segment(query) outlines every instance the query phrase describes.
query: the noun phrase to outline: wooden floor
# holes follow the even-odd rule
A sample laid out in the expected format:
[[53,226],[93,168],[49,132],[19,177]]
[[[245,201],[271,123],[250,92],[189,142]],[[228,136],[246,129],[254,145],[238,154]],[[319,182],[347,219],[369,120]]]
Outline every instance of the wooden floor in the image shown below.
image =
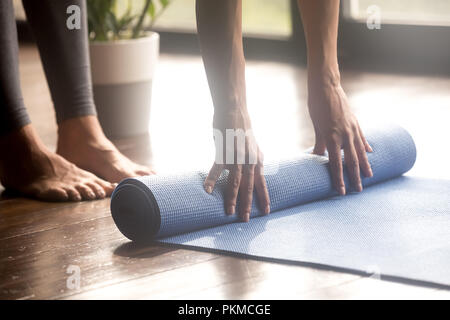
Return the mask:
[[[372,275],[363,276],[324,269],[264,262],[242,258],[160,246],[137,246],[127,240],[116,228],[110,215],[109,200],[75,203],[47,203],[21,198],[11,198],[3,192],[0,201],[0,299],[145,299],[168,298],[191,299],[310,298],[333,299],[366,298],[450,298],[450,291],[380,280]],[[161,173],[209,166],[213,158],[213,146],[210,132],[212,110],[206,81],[200,57],[162,55],[155,82],[151,120],[150,137],[117,141],[121,150],[138,161],[154,164]],[[343,72],[344,87],[349,95],[350,102],[363,123],[388,120],[398,122],[411,131],[417,143],[419,154],[417,163],[411,174],[450,179],[448,142],[450,111],[450,79],[428,76],[411,76],[354,72],[347,70]],[[247,71],[249,106],[258,140],[268,159],[295,153],[313,143],[313,136],[305,105],[305,70],[287,64],[256,61],[249,61]],[[46,144],[54,149],[56,141],[54,117],[50,98],[36,49],[32,46],[22,46],[20,52],[22,84],[26,102],[35,126]],[[72,286],[70,268],[80,269],[80,287]],[[268,133],[267,124],[273,129]]]

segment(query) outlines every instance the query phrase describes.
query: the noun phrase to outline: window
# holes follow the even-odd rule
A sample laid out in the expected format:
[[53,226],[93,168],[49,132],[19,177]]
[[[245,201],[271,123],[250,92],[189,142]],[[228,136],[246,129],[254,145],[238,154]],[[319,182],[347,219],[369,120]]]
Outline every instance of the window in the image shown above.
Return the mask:
[[[290,5],[290,0],[243,0],[243,31],[245,35],[249,36],[267,38],[290,38],[292,31]],[[195,7],[195,0],[172,0],[168,7],[155,24],[156,28],[162,30],[184,32],[195,32],[196,28]]]
[[427,0],[346,0],[344,3],[344,17],[358,21],[366,21],[369,16],[377,13],[381,19],[381,23],[395,24],[418,25],[443,26],[450,26],[450,0],[435,0],[431,1]]

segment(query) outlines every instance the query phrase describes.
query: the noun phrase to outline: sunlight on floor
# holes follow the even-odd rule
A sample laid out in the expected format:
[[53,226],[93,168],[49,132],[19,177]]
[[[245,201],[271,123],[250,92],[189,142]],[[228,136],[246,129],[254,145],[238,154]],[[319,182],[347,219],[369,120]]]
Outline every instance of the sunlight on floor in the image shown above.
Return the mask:
[[[350,103],[364,128],[375,126],[380,123],[393,122],[401,125],[410,131],[416,141],[418,152],[418,159],[411,174],[431,177],[450,178],[450,170],[446,170],[450,152],[446,146],[450,131],[446,121],[450,118],[450,79],[442,78],[429,78],[418,76],[392,75],[348,71],[342,74],[344,88],[348,95]],[[214,158],[214,146],[212,136],[212,122],[213,108],[201,58],[194,56],[184,56],[162,55],[154,83],[150,131],[153,153],[153,162],[160,173],[201,169],[206,170],[210,167]],[[306,76],[304,68],[272,62],[248,61],[246,74],[247,84],[248,105],[252,118],[254,131],[267,162],[282,158],[291,157],[314,144],[314,135],[307,111]]]
[[[395,75],[345,70],[342,74],[343,86],[347,93],[350,103],[364,128],[387,122],[399,123],[411,132],[417,145],[418,157],[416,164],[410,174],[432,177],[450,179],[450,172],[447,168],[450,151],[447,147],[450,128],[447,122],[450,117],[450,79],[426,76],[408,75]],[[213,107],[201,58],[197,56],[161,54],[153,89],[152,109],[150,123],[150,137],[153,152],[151,161],[160,173],[201,169],[206,170],[211,166],[214,158],[214,147],[212,135],[212,123]],[[305,68],[282,63],[259,61],[247,61],[247,95],[254,131],[267,162],[278,159],[290,157],[313,145],[314,135],[307,111],[306,78]],[[22,84],[26,103],[33,123],[46,144],[53,150],[56,143],[56,131],[51,100],[35,47],[22,46],[20,51]],[[130,156],[142,153],[135,150],[137,139],[129,139],[126,145]],[[140,146],[148,142],[144,139]],[[141,159],[146,162],[151,159]]]
[[[199,57],[187,57],[179,58],[162,56],[154,83],[154,94],[152,104],[151,123],[150,128],[154,160],[158,172],[204,168],[209,168],[214,158],[214,146],[212,136],[212,124],[213,108],[202,62]],[[296,80],[304,74],[288,65],[273,63],[247,62],[247,75],[248,107],[252,117],[253,129],[267,161],[288,157],[298,152],[299,148],[312,144],[311,135],[306,135],[301,139],[300,131],[310,127],[309,119],[303,120],[299,116],[299,111],[306,112],[306,97],[303,89],[298,90],[297,81],[304,88],[304,82]],[[309,141],[305,142],[305,136]]]

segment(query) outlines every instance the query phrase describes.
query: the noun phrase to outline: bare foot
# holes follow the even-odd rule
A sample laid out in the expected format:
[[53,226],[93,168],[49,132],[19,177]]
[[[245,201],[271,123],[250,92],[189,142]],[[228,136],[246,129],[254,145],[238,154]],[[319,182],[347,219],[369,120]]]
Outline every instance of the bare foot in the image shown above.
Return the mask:
[[145,166],[139,165],[133,162],[122,154],[104,134],[96,116],[86,116],[77,118],[69,119],[59,124],[58,133],[58,142],[57,153],[81,168],[87,170],[104,179],[110,182],[119,182],[123,179],[129,177],[154,174],[153,170]]
[[1,138],[0,143],[0,179],[5,188],[14,190],[31,197],[49,201],[76,201],[100,199],[110,195],[114,189],[114,185],[97,177],[93,174],[83,170],[56,154],[49,151],[41,141],[31,125],[27,125],[19,130]]

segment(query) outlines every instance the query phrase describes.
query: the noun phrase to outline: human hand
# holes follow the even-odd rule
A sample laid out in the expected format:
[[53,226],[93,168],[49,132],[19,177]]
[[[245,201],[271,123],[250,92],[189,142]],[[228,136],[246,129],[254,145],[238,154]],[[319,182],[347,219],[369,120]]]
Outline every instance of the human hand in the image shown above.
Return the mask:
[[263,170],[263,156],[252,133],[249,115],[246,110],[239,108],[238,109],[216,112],[214,116],[214,133],[216,148],[216,159],[204,183],[204,188],[208,193],[212,193],[216,182],[224,169],[228,169],[229,173],[225,197],[225,210],[228,215],[235,214],[237,201],[238,196],[240,201],[239,208],[239,215],[242,221],[247,222],[249,221],[253,197],[253,191],[255,188],[259,207],[264,214],[269,214],[270,210],[270,203],[268,191]]
[[360,169],[365,177],[372,177],[373,173],[367,157],[366,152],[374,152],[365,138],[356,118],[350,109],[346,95],[340,84],[340,80],[334,81],[326,81],[320,78],[316,79],[309,78],[308,87],[309,94],[308,101],[309,111],[314,127],[316,139],[313,153],[323,155],[326,149],[328,150],[330,169],[334,187],[343,196],[346,192],[343,176],[343,167],[341,155],[341,147],[344,151],[344,161],[352,185],[357,192],[362,191]]

